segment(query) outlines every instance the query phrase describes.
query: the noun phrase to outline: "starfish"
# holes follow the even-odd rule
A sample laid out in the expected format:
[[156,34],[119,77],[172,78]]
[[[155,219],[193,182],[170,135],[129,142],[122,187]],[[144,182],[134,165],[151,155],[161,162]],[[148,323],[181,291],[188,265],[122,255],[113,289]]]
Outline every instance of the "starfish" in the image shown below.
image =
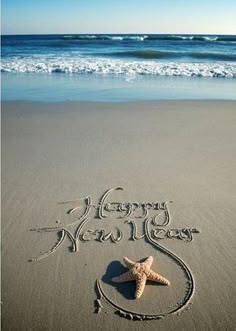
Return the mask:
[[145,259],[143,263],[138,262],[134,262],[130,260],[126,257],[122,258],[125,264],[129,269],[129,271],[124,273],[119,276],[112,278],[112,281],[118,283],[126,282],[134,280],[136,281],[136,286],[135,297],[136,299],[140,298],[144,290],[145,286],[147,280],[149,280],[160,283],[166,285],[170,285],[170,282],[165,278],[159,274],[150,269],[153,262],[153,258],[154,257],[150,256],[149,257]]

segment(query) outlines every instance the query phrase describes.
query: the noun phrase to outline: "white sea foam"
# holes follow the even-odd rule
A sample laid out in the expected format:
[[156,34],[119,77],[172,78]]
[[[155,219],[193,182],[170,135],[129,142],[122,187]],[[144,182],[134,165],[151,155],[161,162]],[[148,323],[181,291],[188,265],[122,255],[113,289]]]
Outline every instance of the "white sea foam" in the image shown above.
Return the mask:
[[148,38],[148,36],[146,35],[135,35],[137,36],[129,35],[64,35],[63,37],[64,39],[68,39],[89,40],[105,40],[120,41],[127,40],[142,41]]
[[117,41],[127,40],[142,41],[148,38],[148,36],[144,35],[146,36],[108,36],[107,38],[114,41],[119,40]]
[[171,39],[174,39],[179,40],[177,39],[184,40],[193,40],[194,38],[194,36],[187,36],[175,35],[170,36],[173,38]]
[[120,36],[112,36],[114,37],[110,37],[107,39],[115,40],[122,41],[124,38]]
[[117,75],[123,75],[127,76],[142,75],[171,76],[184,76],[213,77],[236,78],[236,63],[231,62],[225,63],[198,63],[200,62],[192,63],[168,62],[146,61],[133,61],[107,58],[83,57],[75,57],[77,58],[69,57],[46,58],[41,57],[27,58],[2,59],[1,68],[1,72],[16,73],[53,73],[86,74]]
[[207,41],[217,41],[218,39],[218,37],[216,36],[212,37],[214,36],[204,36],[203,39]]

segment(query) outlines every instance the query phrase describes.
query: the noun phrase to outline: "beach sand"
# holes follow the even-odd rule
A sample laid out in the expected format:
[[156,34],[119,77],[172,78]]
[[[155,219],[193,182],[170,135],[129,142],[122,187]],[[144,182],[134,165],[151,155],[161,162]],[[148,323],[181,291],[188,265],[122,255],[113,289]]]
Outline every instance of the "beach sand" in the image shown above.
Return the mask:
[[[236,101],[159,101],[155,102],[121,103],[80,103],[72,102],[56,103],[2,102],[2,317],[2,329],[6,331],[47,330],[169,330],[235,330],[236,287],[235,246],[235,171],[236,149],[235,131],[236,117]],[[68,230],[73,234],[78,228],[87,202],[96,207],[101,197],[107,190],[120,187],[124,190],[114,190],[106,199],[110,202],[168,202],[170,221],[166,226],[168,213],[159,216],[159,225],[150,224],[150,234],[157,237],[148,237],[143,226],[149,216],[137,218],[137,213],[122,218],[125,212],[109,212],[110,204],[104,212],[107,218],[97,218],[95,207],[90,207],[78,240],[74,245],[79,251],[71,251],[73,240],[68,237]],[[125,271],[122,260],[125,255],[135,262],[151,255],[154,259],[152,268],[171,281],[170,287],[148,283],[141,298],[136,301],[134,297],[135,283],[115,284],[109,280]],[[164,229],[160,235],[167,236],[167,229],[187,229],[200,230],[191,236],[159,239],[157,229]],[[99,299],[96,283],[97,278],[107,298],[117,305],[117,310],[103,297]],[[52,248],[61,239],[61,245],[44,258],[36,258]],[[54,231],[29,231],[36,228],[59,227]],[[111,231],[119,242],[115,242],[103,235],[102,229],[106,235]],[[131,240],[135,223],[137,227],[138,240]],[[122,318],[115,310],[135,313]],[[148,216],[158,214],[161,210],[153,210],[149,204]],[[146,315],[166,317],[156,320],[145,320]],[[171,230],[170,235],[190,232]],[[78,201],[59,204],[66,201],[82,199]],[[137,320],[141,315],[144,321]],[[65,240],[60,236],[65,233]],[[72,210],[80,205],[80,209]],[[146,237],[140,237],[145,232]]]

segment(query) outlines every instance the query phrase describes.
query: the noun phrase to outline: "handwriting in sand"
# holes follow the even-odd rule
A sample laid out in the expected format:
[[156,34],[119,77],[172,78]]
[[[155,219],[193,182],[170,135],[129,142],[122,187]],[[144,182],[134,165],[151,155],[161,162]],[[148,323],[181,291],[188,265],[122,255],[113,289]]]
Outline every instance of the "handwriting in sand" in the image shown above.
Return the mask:
[[[45,232],[57,232],[58,237],[58,241],[51,249],[37,257],[29,261],[38,261],[51,255],[59,248],[67,236],[71,243],[71,251],[76,253],[79,249],[79,241],[87,242],[92,241],[104,242],[108,240],[113,243],[118,243],[124,238],[124,234],[118,226],[115,232],[110,231],[108,232],[103,228],[83,230],[85,226],[94,219],[101,219],[112,218],[118,221],[123,220],[125,225],[130,228],[130,236],[128,239],[133,241],[147,238],[149,235],[153,240],[170,239],[178,239],[189,242],[193,240],[193,234],[200,232],[195,228],[166,228],[170,221],[170,212],[168,206],[173,201],[155,202],[122,202],[112,201],[112,195],[117,191],[122,191],[121,186],[107,190],[100,198],[97,204],[93,204],[91,195],[74,200],[59,202],[59,204],[74,204],[74,206],[66,210],[66,214],[73,217],[72,222],[68,224],[62,224],[52,227],[34,228],[30,231]],[[141,234],[138,234],[137,221],[140,225],[140,221],[143,221],[143,230]],[[152,231],[145,225],[150,224],[150,219],[153,226]]]

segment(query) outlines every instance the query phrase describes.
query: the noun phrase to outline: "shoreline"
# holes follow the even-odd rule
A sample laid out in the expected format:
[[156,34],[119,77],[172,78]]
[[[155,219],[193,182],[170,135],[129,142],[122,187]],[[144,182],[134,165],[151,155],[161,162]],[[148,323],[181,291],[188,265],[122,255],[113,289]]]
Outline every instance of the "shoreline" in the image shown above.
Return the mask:
[[2,96],[3,100],[24,100],[57,102],[66,101],[122,102],[157,100],[235,100],[235,78],[215,78],[193,77],[181,77],[175,76],[171,77],[163,76],[154,77],[142,76],[116,76],[88,74],[87,75],[67,74],[27,74],[13,74],[3,73],[2,78],[3,82],[2,87]]
[[164,104],[179,104],[181,103],[185,104],[189,103],[190,105],[193,103],[197,104],[212,103],[212,104],[217,103],[222,103],[220,104],[227,103],[236,103],[236,100],[232,99],[169,99],[137,100],[121,101],[117,101],[111,102],[113,101],[79,100],[75,100],[53,101],[49,101],[41,100],[43,101],[27,100],[28,99],[23,100],[19,99],[20,100],[2,100],[1,103],[2,106],[10,104],[20,104],[51,105],[63,105],[67,104],[72,105],[97,105],[101,106],[110,105],[118,106],[127,105],[149,104],[147,105]]

